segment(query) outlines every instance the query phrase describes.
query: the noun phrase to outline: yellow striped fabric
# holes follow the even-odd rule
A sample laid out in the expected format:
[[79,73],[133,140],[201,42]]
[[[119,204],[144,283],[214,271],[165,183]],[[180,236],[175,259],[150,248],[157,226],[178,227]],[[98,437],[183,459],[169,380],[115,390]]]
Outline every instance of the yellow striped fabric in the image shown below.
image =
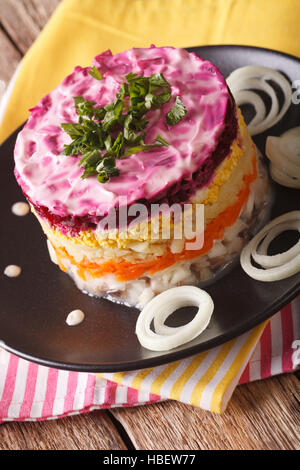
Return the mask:
[[147,369],[126,372],[97,374],[101,377],[138,390],[158,395],[163,399],[173,399],[221,414],[225,409],[232,394],[258,342],[267,322],[233,340],[203,353],[172,363]]
[[[212,44],[242,44],[272,48],[300,56],[299,24],[300,0],[126,0],[63,0],[39,37],[23,59],[13,82],[0,128],[0,142],[4,140],[12,131],[26,120],[29,108],[37,104],[40,98],[56,86],[77,65],[88,66],[95,55],[109,48],[115,53],[133,47],[147,47],[152,43],[158,46],[168,45],[183,47]],[[264,329],[264,323],[233,341],[202,354],[174,363],[145,370],[124,373],[104,374],[105,378],[142,390],[149,390],[165,399],[170,398],[217,412],[223,411]]]

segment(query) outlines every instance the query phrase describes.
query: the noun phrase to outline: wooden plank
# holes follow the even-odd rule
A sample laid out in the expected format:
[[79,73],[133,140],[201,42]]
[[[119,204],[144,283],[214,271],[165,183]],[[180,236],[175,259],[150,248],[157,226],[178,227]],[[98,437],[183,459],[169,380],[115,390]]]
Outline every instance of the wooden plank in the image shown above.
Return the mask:
[[1,0],[0,21],[3,28],[7,33],[20,53],[24,54],[28,49],[36,38],[59,2],[58,0],[49,0],[46,2],[40,2],[36,0]]
[[2,80],[7,84],[15,71],[16,67],[22,56],[27,50],[40,32],[61,0],[1,0],[0,19],[0,47],[1,51],[0,58],[0,80]]
[[58,5],[61,0],[21,0],[29,15],[36,23],[41,30],[43,28]]
[[0,450],[127,450],[126,446],[112,422],[105,411],[94,411],[87,414],[77,415],[56,420],[51,420],[35,422],[11,422],[0,424]]
[[6,85],[9,81],[15,70],[21,58],[21,55],[8,38],[0,27],[0,48],[1,52],[0,57],[0,80],[4,81]]
[[173,401],[168,401],[156,404],[127,409],[113,409],[111,413],[119,420],[137,449],[176,450],[182,449],[187,450],[211,449],[218,450],[283,450],[300,448],[300,420],[299,407],[300,391],[299,382],[295,375],[289,374],[240,386],[236,390],[225,413],[221,415],[214,414],[200,409]]
[[0,22],[5,30],[21,53],[24,54],[41,31],[32,18],[28,14],[23,3],[16,0],[1,0]]

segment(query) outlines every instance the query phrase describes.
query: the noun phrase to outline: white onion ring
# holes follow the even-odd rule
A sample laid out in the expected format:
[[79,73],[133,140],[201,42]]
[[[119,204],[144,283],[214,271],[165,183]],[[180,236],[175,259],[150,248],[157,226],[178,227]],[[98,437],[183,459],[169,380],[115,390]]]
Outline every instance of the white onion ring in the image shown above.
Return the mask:
[[297,165],[300,165],[300,126],[292,128],[287,131],[281,135],[280,140],[280,147],[283,152],[291,161]]
[[236,102],[239,106],[245,104],[251,103],[253,105],[256,114],[247,127],[248,127],[250,133],[250,125],[256,125],[261,122],[265,119],[266,112],[266,108],[264,103],[262,99],[259,95],[252,91],[248,90],[242,90],[235,92],[234,96]]
[[300,231],[300,221],[295,221],[282,223],[275,226],[270,230],[262,242],[257,251],[255,249],[251,254],[251,255],[255,262],[259,264],[264,268],[267,268],[279,266],[291,260],[300,253],[300,240],[291,248],[286,252],[275,255],[267,255],[267,250],[270,244],[276,236],[285,231],[290,230],[296,230]]
[[300,126],[290,129],[282,134],[280,138],[280,147],[283,152],[288,158],[290,160],[297,165],[300,165]]
[[[272,127],[281,120],[291,105],[292,93],[292,89],[290,84],[286,78],[280,73],[268,67],[256,66],[248,66],[239,68],[232,72],[227,79],[227,83],[233,95],[238,106],[248,103],[253,105],[256,112],[255,116],[247,126],[251,135],[255,135],[263,132]],[[271,100],[271,109],[266,117],[266,109],[264,104],[264,114],[262,108],[262,101],[258,94],[253,92],[243,93],[252,88],[262,90],[270,96]],[[276,94],[271,86],[267,82],[267,80],[272,80],[280,87],[284,95],[284,102],[281,110],[279,112],[279,102]]]
[[[259,124],[264,120],[266,125],[274,120],[279,112],[279,105],[277,97],[275,92],[273,88],[266,82],[256,78],[250,78],[244,80],[242,84],[244,90],[257,89],[262,90],[270,96],[271,100],[271,108],[267,117],[266,116],[266,107],[261,97],[257,94],[253,92],[242,91],[240,92],[245,94],[243,95],[248,97],[248,101],[243,100],[243,102],[238,104],[245,104],[250,103],[254,105],[256,112],[256,114],[249,124],[250,129]],[[262,109],[259,109],[258,108],[258,104],[260,101],[260,108],[263,103],[264,113],[262,114]],[[240,90],[239,86],[236,85],[236,91],[239,92]],[[235,87],[234,84],[232,89],[234,94]],[[250,93],[252,94],[255,96],[250,96]],[[239,97],[240,95],[238,95],[238,99],[240,102]]]
[[280,171],[277,167],[272,164],[270,166],[270,172],[272,179],[278,183],[279,184],[288,187],[296,189],[300,189],[300,178],[296,178],[292,176],[286,174]]
[[[172,349],[192,340],[205,330],[209,323],[213,312],[214,306],[212,299],[207,292],[194,286],[181,286],[166,290],[155,297],[144,307],[139,316],[136,325],[136,333],[142,346],[153,351],[163,351]],[[164,325],[165,320],[176,310],[186,306],[194,306],[198,307],[198,311],[192,321],[183,326],[174,328]],[[154,326],[155,332],[150,329],[151,321],[154,320]]]
[[268,136],[266,142],[265,153],[271,163],[270,166],[270,171],[272,179],[281,185],[292,188],[300,188],[300,126],[288,130],[279,137],[272,136]]
[[[269,282],[280,280],[293,275],[300,271],[300,244],[299,242],[291,249],[279,255],[269,256],[264,253],[272,239],[280,233],[290,229],[294,230],[295,225],[299,230],[300,218],[300,211],[292,211],[275,219],[265,226],[242,250],[240,259],[241,265],[245,272],[251,277],[257,280]],[[251,262],[251,256],[256,260],[260,260],[266,266],[272,266],[265,269],[260,269],[253,266]],[[257,247],[266,236],[266,239],[260,247],[261,251],[257,251]],[[278,229],[281,224],[281,230]]]
[[[281,144],[281,138],[279,137],[268,136],[266,142],[265,153],[268,158],[278,170],[292,177],[300,178],[300,164],[295,163],[287,158],[286,153],[282,152],[280,142]],[[300,163],[300,157],[298,162]]]

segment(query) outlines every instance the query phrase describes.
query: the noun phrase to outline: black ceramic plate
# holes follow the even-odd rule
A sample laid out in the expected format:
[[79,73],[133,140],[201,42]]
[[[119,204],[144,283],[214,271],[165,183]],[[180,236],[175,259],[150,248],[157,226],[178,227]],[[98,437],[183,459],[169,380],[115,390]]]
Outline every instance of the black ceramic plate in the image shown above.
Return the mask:
[[[0,344],[6,349],[24,358],[52,367],[89,372],[112,372],[144,368],[177,360],[219,345],[239,335],[265,320],[294,298],[299,290],[300,274],[272,283],[258,282],[247,276],[239,265],[225,277],[207,288],[215,303],[215,309],[209,328],[201,335],[190,343],[169,352],[151,352],[141,347],[135,335],[135,326],[138,313],[136,309],[89,297],[78,290],[70,278],[49,261],[45,238],[35,216],[17,217],[11,213],[11,204],[24,199],[13,177],[13,150],[17,131],[0,147],[1,159],[0,184],[1,188],[0,208],[1,220],[0,244],[1,248],[1,273],[8,264],[16,264],[22,267],[22,275],[17,278],[8,278],[0,273]],[[216,64],[226,77],[233,70],[247,64],[259,64],[281,70],[293,81],[300,78],[300,59],[270,50],[237,46],[193,47],[194,52]],[[299,192],[275,185],[276,194],[272,217],[299,208]],[[292,105],[285,117],[269,134],[280,135],[283,131],[300,124],[300,105]],[[68,327],[65,322],[68,312],[77,308],[82,309],[86,315],[84,322],[75,327]],[[263,152],[266,133],[253,139]],[[191,310],[186,310],[185,317],[191,318]],[[285,241],[281,247],[286,250]]]

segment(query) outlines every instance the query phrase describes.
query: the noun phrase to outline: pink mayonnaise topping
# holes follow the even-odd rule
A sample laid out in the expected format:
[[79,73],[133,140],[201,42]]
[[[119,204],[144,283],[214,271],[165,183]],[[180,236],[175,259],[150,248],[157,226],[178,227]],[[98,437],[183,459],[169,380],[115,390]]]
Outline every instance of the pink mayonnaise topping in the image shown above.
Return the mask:
[[[107,214],[111,208],[117,206],[126,196],[128,205],[140,199],[149,199],[182,179],[188,180],[212,154],[224,127],[225,117],[229,96],[225,80],[217,69],[212,64],[185,50],[168,47],[157,48],[153,46],[147,49],[133,49],[114,55],[108,50],[96,57],[93,62],[103,76],[103,80],[97,80],[88,73],[88,68],[77,67],[60,85],[40,101],[38,105],[32,109],[27,123],[18,136],[15,148],[15,161],[19,184],[32,202],[45,207],[54,214],[63,217],[69,215],[81,217],[87,215],[101,216]],[[78,122],[78,117],[74,107],[73,96],[79,96],[94,101],[101,107],[114,100],[121,83],[129,72],[147,76],[161,72],[171,85],[172,99],[160,109],[148,111],[147,116],[148,121],[146,143],[152,143],[158,133],[171,145],[149,151],[142,151],[122,160],[117,160],[117,166],[120,170],[120,176],[112,178],[108,183],[100,184],[95,177],[81,178],[84,169],[78,166],[79,157],[61,155],[64,145],[69,143],[72,139],[59,127],[62,122]],[[175,126],[167,126],[164,116],[173,105],[177,94],[180,96],[187,110],[186,116]]]

